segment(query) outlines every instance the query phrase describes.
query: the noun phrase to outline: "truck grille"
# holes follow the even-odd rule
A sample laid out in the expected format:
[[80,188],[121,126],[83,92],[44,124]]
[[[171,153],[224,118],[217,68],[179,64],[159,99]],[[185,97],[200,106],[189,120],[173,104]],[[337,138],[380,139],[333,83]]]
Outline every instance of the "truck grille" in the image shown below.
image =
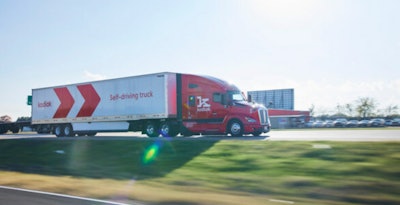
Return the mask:
[[265,125],[269,123],[268,114],[267,110],[263,109],[259,109],[258,111],[259,113],[260,121],[261,125]]

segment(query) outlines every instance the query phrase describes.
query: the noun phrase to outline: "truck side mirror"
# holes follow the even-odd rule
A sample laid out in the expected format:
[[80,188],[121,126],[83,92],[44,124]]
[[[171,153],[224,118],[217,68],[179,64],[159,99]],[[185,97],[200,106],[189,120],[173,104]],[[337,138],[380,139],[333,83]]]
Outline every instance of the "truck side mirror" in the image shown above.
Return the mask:
[[252,102],[252,96],[250,95],[248,95],[248,102]]

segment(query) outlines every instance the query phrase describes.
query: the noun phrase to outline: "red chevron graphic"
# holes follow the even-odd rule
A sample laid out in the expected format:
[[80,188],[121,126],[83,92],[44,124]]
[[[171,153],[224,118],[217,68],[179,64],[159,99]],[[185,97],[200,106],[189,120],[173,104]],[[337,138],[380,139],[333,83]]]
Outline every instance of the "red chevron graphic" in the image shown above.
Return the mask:
[[54,118],[63,118],[67,117],[67,116],[75,102],[73,97],[71,95],[67,87],[63,87],[59,88],[54,88],[54,90],[56,94],[60,101],[60,104],[56,112],[53,117]]
[[77,86],[78,89],[82,95],[85,100],[84,104],[82,106],[77,115],[77,117],[87,117],[92,116],[93,113],[101,100],[100,97],[94,88],[91,84],[84,84],[86,85],[81,85]]

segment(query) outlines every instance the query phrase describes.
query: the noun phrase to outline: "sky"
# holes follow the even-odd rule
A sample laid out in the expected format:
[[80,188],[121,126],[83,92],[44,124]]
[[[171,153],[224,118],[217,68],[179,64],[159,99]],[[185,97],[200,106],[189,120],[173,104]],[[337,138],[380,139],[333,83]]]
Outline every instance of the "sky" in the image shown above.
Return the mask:
[[333,112],[338,104],[354,103],[361,97],[373,98],[380,109],[400,104],[400,11],[400,1],[396,0],[192,0],[154,0],[146,1],[124,0],[113,1],[109,0],[0,0],[0,74],[2,86],[0,90],[0,115],[8,115],[15,119],[21,116],[30,116],[31,107],[26,105],[26,99],[33,88],[37,88],[167,71],[171,72],[188,73],[214,76],[231,82],[244,91],[295,88],[295,110],[307,110],[314,104],[316,113]]

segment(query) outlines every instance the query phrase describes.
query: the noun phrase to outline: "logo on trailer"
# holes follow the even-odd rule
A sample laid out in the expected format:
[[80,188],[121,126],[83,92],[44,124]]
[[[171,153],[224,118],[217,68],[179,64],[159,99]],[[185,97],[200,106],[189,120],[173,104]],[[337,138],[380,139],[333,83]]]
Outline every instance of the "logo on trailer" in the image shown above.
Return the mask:
[[208,103],[209,99],[210,98],[202,98],[201,96],[197,96],[198,103],[197,107],[197,111],[200,112],[204,112],[211,111],[211,105]]
[[51,101],[43,101],[45,102],[40,102],[38,103],[38,107],[41,108],[51,107],[52,106]]

